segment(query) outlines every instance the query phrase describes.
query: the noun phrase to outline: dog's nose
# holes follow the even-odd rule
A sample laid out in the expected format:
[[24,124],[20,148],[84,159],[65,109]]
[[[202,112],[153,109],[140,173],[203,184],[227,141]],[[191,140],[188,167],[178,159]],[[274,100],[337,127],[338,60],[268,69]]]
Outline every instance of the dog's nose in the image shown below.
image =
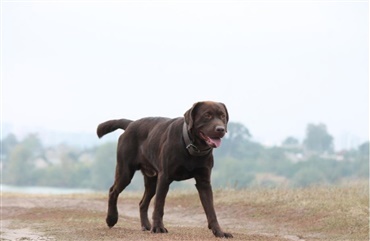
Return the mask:
[[225,128],[222,126],[216,126],[216,132],[224,133],[225,132]]

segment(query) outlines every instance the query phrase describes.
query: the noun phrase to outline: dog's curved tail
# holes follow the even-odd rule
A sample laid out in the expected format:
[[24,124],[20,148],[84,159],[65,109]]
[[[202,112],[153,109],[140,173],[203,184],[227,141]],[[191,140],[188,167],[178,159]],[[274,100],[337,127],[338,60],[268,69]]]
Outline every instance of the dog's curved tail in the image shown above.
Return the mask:
[[98,125],[97,130],[97,134],[99,138],[103,137],[104,135],[114,131],[118,129],[121,129],[125,130],[131,122],[133,122],[132,120],[124,119],[118,119],[116,120],[110,120],[102,123]]

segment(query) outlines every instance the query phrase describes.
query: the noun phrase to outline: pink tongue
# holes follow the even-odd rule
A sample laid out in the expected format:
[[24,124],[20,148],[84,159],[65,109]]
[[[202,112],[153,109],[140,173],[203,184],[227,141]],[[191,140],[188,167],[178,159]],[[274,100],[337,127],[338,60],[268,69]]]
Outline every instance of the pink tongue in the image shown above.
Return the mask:
[[209,137],[209,142],[215,147],[217,148],[218,147],[221,145],[221,139],[219,138],[214,139],[210,138]]

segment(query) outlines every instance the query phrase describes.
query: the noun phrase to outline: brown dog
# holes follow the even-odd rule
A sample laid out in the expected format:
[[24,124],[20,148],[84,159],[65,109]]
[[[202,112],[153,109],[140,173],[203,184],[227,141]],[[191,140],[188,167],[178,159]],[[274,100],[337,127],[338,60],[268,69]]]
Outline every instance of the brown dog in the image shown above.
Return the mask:
[[[118,221],[117,199],[119,195],[129,184],[136,170],[141,170],[144,176],[145,188],[144,195],[140,203],[140,214],[142,229],[149,230],[153,233],[166,233],[168,229],[164,227],[163,220],[165,199],[170,185],[173,181],[179,181],[194,178],[201,202],[207,216],[208,226],[216,237],[232,238],[231,234],[223,232],[218,223],[213,203],[213,194],[210,181],[212,167],[214,163],[212,149],[220,146],[222,138],[227,130],[228,114],[225,104],[207,101],[196,103],[182,117],[173,119],[159,117],[155,118],[145,118],[134,121],[124,119],[107,121],[98,126],[97,131],[99,138],[119,128],[126,131],[119,138],[117,150],[117,161],[115,177],[115,181],[109,192],[108,211],[106,222],[109,227],[113,227]],[[147,213],[150,202],[154,195],[156,195],[153,216],[153,225],[150,224]]]

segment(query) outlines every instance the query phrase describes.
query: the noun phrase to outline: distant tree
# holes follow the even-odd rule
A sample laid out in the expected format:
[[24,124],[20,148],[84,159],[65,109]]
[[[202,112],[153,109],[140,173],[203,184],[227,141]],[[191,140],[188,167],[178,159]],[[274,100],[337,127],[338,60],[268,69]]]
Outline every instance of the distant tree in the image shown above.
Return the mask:
[[303,168],[299,170],[298,171],[292,178],[292,185],[295,187],[305,187],[310,186],[316,184],[324,184],[328,181],[326,181],[325,173],[319,169],[311,166],[305,168]]
[[35,164],[34,161],[36,157],[41,155],[43,149],[42,144],[40,140],[36,134],[29,134],[23,141],[19,143],[10,151],[8,160],[7,164],[4,168],[4,179],[8,184],[21,185],[30,185],[34,184],[35,178],[34,172],[35,168]]
[[93,188],[101,190],[105,190],[109,188],[113,184],[116,162],[116,148],[117,144],[113,142],[109,142],[98,146],[91,168],[91,184]]
[[299,145],[299,140],[297,138],[289,136],[290,137],[288,137],[283,141],[282,145],[285,146],[295,146]]
[[262,172],[269,172],[274,173],[280,175],[284,175],[289,168],[291,164],[291,163],[287,158],[285,154],[285,150],[283,148],[277,147],[273,147],[269,148],[264,148],[263,153],[260,158],[262,159],[258,160],[258,165],[259,165]]
[[217,188],[227,188],[225,187],[234,188],[241,188],[249,186],[256,176],[250,171],[251,166],[246,165],[247,163],[234,158],[227,157],[219,160],[216,160],[217,164],[214,169],[212,173],[212,185]]
[[369,177],[369,141],[367,141],[359,146],[357,151],[357,155],[355,157],[353,164],[353,175],[358,178],[366,178],[368,181]]
[[364,143],[359,146],[358,149],[360,156],[367,157],[368,159],[369,155],[369,141],[368,141]]
[[15,135],[13,134],[8,134],[2,141],[1,139],[2,151],[1,155],[4,157],[7,157],[10,152],[18,143],[18,141]]
[[317,125],[313,124],[308,124],[306,131],[306,136],[303,142],[303,144],[306,150],[316,153],[320,154],[326,152],[332,152],[333,150],[333,137],[328,133],[326,125],[321,123]]
[[41,141],[37,134],[35,133],[31,133],[33,134],[29,134],[25,139],[24,138],[20,144],[25,146],[28,148],[33,150],[34,155],[40,155],[40,154],[43,150],[43,146]]
[[247,127],[246,128],[243,124],[234,122],[230,122],[228,125],[227,135],[223,138],[223,143],[221,146],[220,150],[216,150],[215,154],[219,156],[232,156],[236,157],[241,158],[245,152],[246,147],[246,144],[250,143],[251,134],[250,133]]
[[232,142],[236,142],[248,140],[251,138],[251,135],[247,127],[246,128],[243,124],[235,122],[230,122],[228,125],[228,134],[225,138],[231,141]]
[[89,178],[88,176],[84,176],[80,169],[83,169],[78,161],[79,150],[64,144],[62,144],[58,147],[59,151],[59,157],[60,163],[56,166],[56,170],[60,169],[60,173],[57,173],[54,179],[58,186],[63,187],[69,187],[80,186],[83,179]]

